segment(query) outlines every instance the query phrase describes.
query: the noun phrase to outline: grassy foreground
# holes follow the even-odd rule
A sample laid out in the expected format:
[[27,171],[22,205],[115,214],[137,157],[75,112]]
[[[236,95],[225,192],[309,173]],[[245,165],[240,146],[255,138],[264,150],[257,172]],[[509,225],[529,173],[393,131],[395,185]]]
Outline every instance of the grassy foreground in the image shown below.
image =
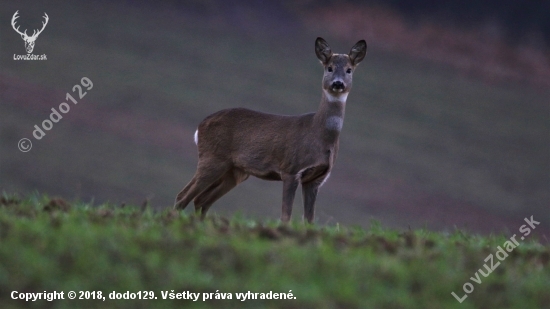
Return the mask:
[[[504,247],[511,235],[483,237],[457,231],[451,234],[417,230],[403,232],[384,229],[374,222],[369,229],[337,226],[305,226],[298,222],[284,226],[275,221],[259,222],[237,217],[229,219],[213,216],[201,221],[193,216],[169,210],[156,212],[147,207],[78,204],[42,196],[18,197],[3,195],[0,199],[0,298],[3,308],[340,308],[549,308],[550,271],[548,267],[550,247],[526,238],[486,277],[479,275],[479,268],[486,273],[484,260],[492,253],[497,265],[497,246]],[[36,297],[37,293],[54,292],[63,292],[64,300],[13,300],[11,295]],[[474,289],[461,304],[450,293],[464,297],[463,286],[468,282]],[[109,300],[114,291],[121,298],[133,296],[142,300]],[[68,300],[69,291],[76,291],[77,300]],[[181,297],[199,297],[195,300],[162,298]],[[249,291],[246,301],[236,299]],[[250,299],[253,294],[259,299]]]

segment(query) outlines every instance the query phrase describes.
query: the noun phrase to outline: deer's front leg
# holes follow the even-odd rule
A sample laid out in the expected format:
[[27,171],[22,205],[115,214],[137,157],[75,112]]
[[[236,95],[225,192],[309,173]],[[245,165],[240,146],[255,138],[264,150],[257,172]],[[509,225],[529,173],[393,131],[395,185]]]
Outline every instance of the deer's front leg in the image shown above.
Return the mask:
[[313,181],[308,183],[302,184],[302,192],[304,208],[304,220],[307,220],[308,223],[312,223],[314,219],[314,210],[317,193],[320,186],[322,182],[317,181]]
[[299,183],[299,177],[296,175],[285,175],[282,177],[283,183],[283,193],[282,210],[281,221],[286,223],[290,220],[292,211],[293,203],[295,195],[296,190]]

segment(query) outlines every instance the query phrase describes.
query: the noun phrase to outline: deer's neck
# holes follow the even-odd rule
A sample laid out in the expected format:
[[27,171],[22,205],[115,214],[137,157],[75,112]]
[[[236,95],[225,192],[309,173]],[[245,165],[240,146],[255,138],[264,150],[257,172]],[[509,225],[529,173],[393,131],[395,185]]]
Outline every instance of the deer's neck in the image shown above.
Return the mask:
[[333,96],[325,90],[323,90],[321,103],[317,112],[315,115],[314,120],[315,125],[323,132],[323,136],[326,141],[331,142],[336,141],[343,126],[345,110],[346,101],[348,93],[345,93],[338,96]]

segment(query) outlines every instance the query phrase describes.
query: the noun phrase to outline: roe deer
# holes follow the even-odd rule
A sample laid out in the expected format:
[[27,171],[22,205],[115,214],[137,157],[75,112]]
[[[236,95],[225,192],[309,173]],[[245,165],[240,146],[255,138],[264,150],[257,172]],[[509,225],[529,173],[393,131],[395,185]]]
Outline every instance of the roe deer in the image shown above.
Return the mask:
[[283,181],[282,222],[290,221],[295,192],[299,182],[302,186],[304,209],[304,217],[310,224],[314,218],[314,205],[319,188],[328,178],[338,152],[339,137],[343,122],[346,100],[352,85],[352,74],[357,65],[364,59],[367,49],[366,41],[362,40],[355,44],[347,55],[333,53],[327,42],[321,38],[317,38],[315,44],[315,52],[324,67],[321,103],[316,113],[293,116],[269,114],[242,108],[237,108],[222,110],[205,118],[199,125],[195,135],[199,158],[197,170],[193,178],[176,197],[174,209],[184,209],[193,199],[196,213],[200,212],[203,219],[212,204],[229,191],[252,175],[262,179]]

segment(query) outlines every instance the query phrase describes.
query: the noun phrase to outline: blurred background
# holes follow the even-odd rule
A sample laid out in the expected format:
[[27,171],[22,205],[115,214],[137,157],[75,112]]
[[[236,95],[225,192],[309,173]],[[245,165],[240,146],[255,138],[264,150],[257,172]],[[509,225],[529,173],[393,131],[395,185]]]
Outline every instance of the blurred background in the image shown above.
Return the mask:
[[[271,1],[47,1],[6,0],[0,10],[0,191],[22,195],[37,192],[82,201],[140,204],[147,200],[156,210],[172,207],[174,198],[196,171],[197,153],[192,136],[201,119],[220,109],[240,106],[271,113],[298,114],[316,111],[320,100],[322,69],[313,51],[316,36],[325,37],[335,52],[346,53],[360,38],[368,41],[368,55],[354,74],[354,88],[349,96],[339,155],[331,177],[318,194],[317,223],[368,226],[371,219],[380,220],[383,225],[402,229],[425,227],[437,230],[465,229],[481,233],[517,231],[526,216],[541,222],[536,232],[547,236],[550,228],[550,6],[548,1],[398,1]],[[249,179],[214,204],[209,213],[227,216],[239,211],[246,217],[279,218],[283,183]],[[44,11],[49,15],[49,23],[37,39],[33,55],[47,55],[47,61],[14,61],[14,55],[26,55],[23,39],[10,26],[12,15],[19,9],[18,25],[29,34],[42,26]],[[70,104],[70,111],[38,141],[31,134],[64,100]],[[94,85],[81,100],[72,89],[86,76]],[[19,152],[17,145],[21,138],[29,138],[34,145],[28,153]],[[294,220],[300,219],[303,213],[300,192],[294,204]],[[77,99],[78,105],[66,101],[67,92]]]

